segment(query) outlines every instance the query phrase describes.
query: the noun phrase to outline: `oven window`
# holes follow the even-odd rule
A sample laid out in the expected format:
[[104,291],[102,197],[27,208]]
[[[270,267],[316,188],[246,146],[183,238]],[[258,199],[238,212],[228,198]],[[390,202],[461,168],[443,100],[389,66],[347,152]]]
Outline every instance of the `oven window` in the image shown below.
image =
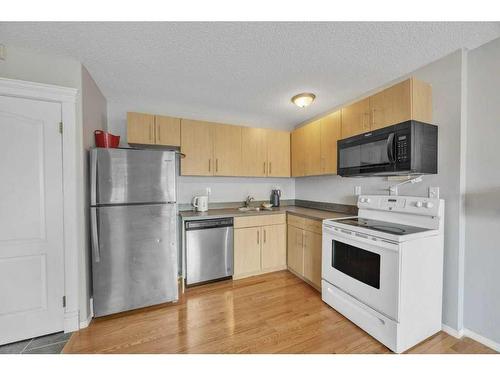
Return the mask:
[[350,245],[334,240],[332,242],[332,267],[345,274],[377,289],[380,289],[380,255],[375,253],[364,250]]

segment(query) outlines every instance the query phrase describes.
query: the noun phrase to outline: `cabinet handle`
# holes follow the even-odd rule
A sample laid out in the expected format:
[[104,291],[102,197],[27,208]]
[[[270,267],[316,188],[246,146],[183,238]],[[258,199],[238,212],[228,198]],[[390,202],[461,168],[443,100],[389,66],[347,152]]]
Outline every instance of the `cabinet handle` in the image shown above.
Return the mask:
[[273,163],[269,162],[269,176],[271,174],[272,168],[272,164]]
[[372,110],[372,120],[371,122],[372,128],[375,128],[375,113],[376,109],[374,107]]
[[266,173],[266,162],[264,162],[263,165],[263,172],[265,176]]
[[209,161],[208,166],[208,170],[210,173],[211,169],[211,159],[208,159],[208,163]]
[[263,242],[266,243],[266,230],[264,229],[263,235],[264,234]]
[[260,235],[260,231],[258,229],[257,232],[257,243],[258,245],[260,241],[260,237],[259,239]]
[[152,137],[153,131],[153,125],[152,123],[149,127],[149,140],[152,141],[153,141],[153,135]]
[[216,158],[216,172],[218,172],[218,158]]

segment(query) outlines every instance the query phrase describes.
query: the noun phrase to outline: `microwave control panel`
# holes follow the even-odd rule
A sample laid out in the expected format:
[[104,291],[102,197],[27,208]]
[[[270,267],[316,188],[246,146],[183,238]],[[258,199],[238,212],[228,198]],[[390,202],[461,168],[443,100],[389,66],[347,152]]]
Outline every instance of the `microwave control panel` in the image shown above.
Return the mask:
[[404,162],[408,160],[409,158],[409,153],[408,138],[410,138],[406,135],[399,135],[401,136],[397,136],[396,145],[396,157],[398,162]]

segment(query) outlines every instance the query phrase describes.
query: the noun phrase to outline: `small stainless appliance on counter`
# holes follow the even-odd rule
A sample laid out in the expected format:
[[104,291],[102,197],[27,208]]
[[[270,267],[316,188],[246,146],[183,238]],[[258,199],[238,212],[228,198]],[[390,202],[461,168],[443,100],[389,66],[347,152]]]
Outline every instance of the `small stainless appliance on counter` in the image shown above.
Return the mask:
[[212,219],[188,221],[185,222],[186,279],[186,285],[191,285],[233,276],[233,218],[222,218],[220,219]]
[[177,213],[175,184],[176,172],[176,154],[171,151],[97,148],[90,151],[91,186],[91,205],[90,209],[92,246],[92,266],[94,313],[96,317],[102,316],[147,306],[178,300],[178,282]]

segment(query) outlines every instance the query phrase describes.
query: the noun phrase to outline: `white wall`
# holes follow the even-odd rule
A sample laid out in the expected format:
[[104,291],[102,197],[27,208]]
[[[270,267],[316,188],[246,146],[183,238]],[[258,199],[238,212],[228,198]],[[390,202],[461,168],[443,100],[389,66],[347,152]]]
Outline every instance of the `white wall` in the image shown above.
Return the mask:
[[[428,186],[439,186],[441,197],[446,201],[445,224],[445,243],[443,309],[443,322],[450,327],[456,328],[460,326],[459,317],[461,309],[459,306],[460,297],[459,250],[460,246],[459,225],[459,220],[461,208],[460,187],[460,171],[461,161],[460,138],[462,89],[461,85],[462,63],[462,52],[458,51],[452,54],[409,74],[431,84],[433,91],[433,122],[439,126],[438,163],[438,174],[424,177],[424,181],[419,184],[401,187],[399,193],[403,195],[426,195]],[[344,178],[336,176],[325,176],[321,177],[296,178],[296,198],[310,200],[350,204],[355,204],[354,186],[361,185],[363,194],[388,194],[387,187],[393,184],[381,178]]]
[[81,275],[80,282],[80,294],[81,304],[80,319],[82,322],[86,320],[90,314],[90,299],[92,283],[91,278],[91,265],[89,233],[89,208],[90,201],[88,159],[88,150],[95,145],[94,134],[94,130],[105,130],[107,126],[107,106],[106,99],[95,82],[90,74],[84,66],[81,66],[82,88],[82,127],[83,147],[82,151],[83,165],[84,208],[83,212],[84,222],[84,250],[80,254]]
[[469,52],[468,87],[468,114],[466,188],[466,237],[465,268],[465,303],[464,322],[466,328],[496,342],[498,348],[500,344],[500,245],[496,237],[500,232],[500,174],[498,166],[500,162],[499,146],[500,130],[500,38]]

